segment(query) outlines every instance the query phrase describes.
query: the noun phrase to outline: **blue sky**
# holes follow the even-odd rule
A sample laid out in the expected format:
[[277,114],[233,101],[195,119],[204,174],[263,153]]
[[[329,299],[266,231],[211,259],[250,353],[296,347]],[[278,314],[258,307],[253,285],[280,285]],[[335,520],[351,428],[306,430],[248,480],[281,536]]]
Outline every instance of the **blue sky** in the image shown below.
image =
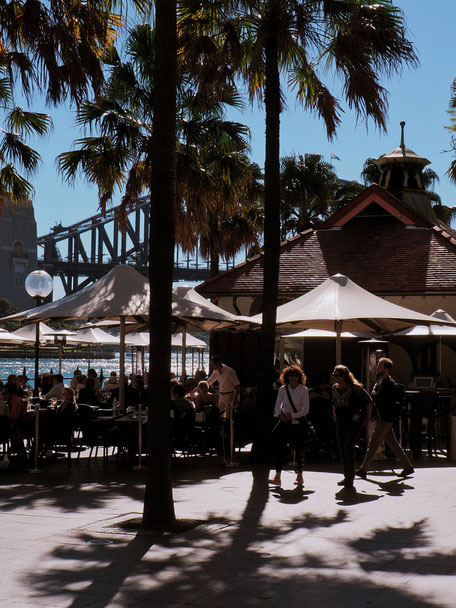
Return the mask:
[[[449,134],[444,127],[449,123],[447,111],[451,84],[456,75],[456,69],[453,59],[456,54],[456,38],[453,33],[456,20],[456,2],[452,0],[435,0],[431,3],[420,0],[396,0],[396,4],[404,11],[409,33],[420,59],[420,67],[415,70],[405,68],[401,76],[381,83],[390,91],[387,134],[378,132],[372,124],[357,123],[355,115],[345,107],[342,123],[333,142],[328,142],[322,122],[307,112],[289,95],[287,101],[288,107],[282,115],[281,126],[281,154],[300,153],[319,153],[329,162],[331,152],[341,158],[332,162],[339,178],[359,180],[364,160],[369,157],[376,157],[397,147],[400,141],[400,121],[406,121],[405,142],[408,147],[431,161],[431,166],[441,178],[435,188],[446,205],[456,205],[456,188],[445,175],[453,155],[444,151],[449,149]],[[45,108],[37,101],[31,109],[50,113],[54,122],[54,132],[44,141],[35,140],[31,143],[40,152],[43,161],[39,173],[31,179],[36,191],[34,204],[39,236],[47,233],[53,225],[61,221],[65,225],[73,224],[97,212],[98,205],[96,188],[79,179],[73,188],[62,182],[56,171],[55,158],[59,153],[71,149],[73,140],[81,134],[73,127],[74,111],[67,108]],[[264,109],[247,105],[243,112],[232,117],[250,126],[252,133],[251,147],[253,159],[262,166],[264,161]],[[337,87],[331,90],[342,99],[342,93]]]

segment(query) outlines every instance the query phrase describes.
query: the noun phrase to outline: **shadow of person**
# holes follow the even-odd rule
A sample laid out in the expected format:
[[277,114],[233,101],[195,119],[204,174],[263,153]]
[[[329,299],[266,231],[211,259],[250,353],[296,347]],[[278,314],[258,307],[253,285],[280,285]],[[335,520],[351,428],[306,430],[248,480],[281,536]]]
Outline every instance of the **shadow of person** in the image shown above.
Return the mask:
[[381,491],[385,492],[386,495],[391,496],[402,496],[406,490],[414,489],[414,487],[405,483],[403,479],[394,479],[387,482],[377,482],[372,480],[371,484],[372,483],[376,484]]
[[270,488],[270,491],[274,497],[278,499],[280,503],[289,504],[297,504],[304,501],[308,499],[309,495],[313,494],[315,492],[312,490],[304,490],[302,485],[299,485],[294,488],[290,490],[286,490],[280,487],[276,487]]
[[382,496],[372,494],[358,493],[355,487],[349,488],[343,488],[334,495],[339,505],[351,505],[370,502],[377,500]]

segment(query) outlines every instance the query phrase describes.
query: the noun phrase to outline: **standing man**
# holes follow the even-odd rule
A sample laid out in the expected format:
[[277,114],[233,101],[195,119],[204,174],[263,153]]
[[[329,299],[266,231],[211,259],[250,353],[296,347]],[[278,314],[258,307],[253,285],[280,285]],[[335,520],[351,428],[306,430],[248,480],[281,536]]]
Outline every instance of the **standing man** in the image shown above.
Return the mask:
[[215,355],[210,358],[210,366],[213,371],[207,382],[211,385],[218,380],[219,388],[219,397],[218,406],[220,410],[220,414],[221,418],[228,418],[233,408],[237,408],[237,401],[240,389],[240,383],[234,369],[224,364],[219,356]]
[[398,475],[402,477],[406,477],[414,472],[412,464],[399,444],[395,435],[393,428],[393,423],[398,415],[398,407],[396,403],[396,383],[390,375],[393,363],[391,359],[386,358],[382,358],[378,360],[377,371],[379,378],[372,391],[372,398],[377,411],[374,431],[371,437],[364,460],[360,468],[355,472],[359,477],[366,478],[369,467],[378,449],[383,441],[387,443],[395,455],[400,461],[403,469]]

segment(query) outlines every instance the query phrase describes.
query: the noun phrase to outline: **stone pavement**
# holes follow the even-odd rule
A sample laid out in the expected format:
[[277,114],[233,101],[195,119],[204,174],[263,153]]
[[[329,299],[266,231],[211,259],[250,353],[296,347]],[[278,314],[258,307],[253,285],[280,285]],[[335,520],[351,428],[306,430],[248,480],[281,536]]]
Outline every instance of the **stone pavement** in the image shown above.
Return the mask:
[[263,466],[226,468],[216,459],[201,458],[178,462],[174,469],[176,514],[180,518],[200,518],[207,522],[185,533],[157,535],[120,528],[118,523],[141,515],[144,473],[96,461],[88,470],[83,460],[68,472],[63,462],[52,463],[46,473],[30,475],[13,468],[0,473],[0,528],[1,566],[0,605],[15,607],[169,607],[240,608],[244,606],[326,608],[356,607],[385,608],[456,607],[456,519],[455,464],[444,459],[421,459],[414,475],[404,480],[396,477],[387,462],[377,473],[356,482],[356,492],[338,489],[339,465],[321,463],[307,468],[304,488],[295,488],[293,472],[284,472],[282,489],[268,485],[268,470]]

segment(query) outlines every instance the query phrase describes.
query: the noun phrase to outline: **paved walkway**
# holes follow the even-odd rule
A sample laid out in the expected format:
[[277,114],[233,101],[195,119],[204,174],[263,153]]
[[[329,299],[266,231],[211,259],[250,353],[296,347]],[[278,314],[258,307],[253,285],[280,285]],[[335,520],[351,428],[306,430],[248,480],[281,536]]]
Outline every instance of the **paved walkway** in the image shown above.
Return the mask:
[[336,485],[340,477],[337,464],[316,466],[305,473],[305,488],[294,488],[292,471],[283,474],[283,488],[270,487],[266,468],[224,468],[216,458],[179,462],[175,468],[175,502],[177,517],[204,519],[207,523],[182,534],[156,536],[118,528],[120,522],[140,516],[143,496],[143,472],[119,469],[113,464],[103,467],[101,458],[88,470],[83,462],[68,472],[63,462],[54,463],[45,474],[29,475],[13,469],[0,473],[1,606],[100,607],[106,606],[239,608],[245,606],[338,608],[342,607],[399,608],[456,607],[456,519],[455,464],[442,459],[422,460],[412,478],[398,479],[386,462],[378,473],[356,483],[356,492],[341,490]]

